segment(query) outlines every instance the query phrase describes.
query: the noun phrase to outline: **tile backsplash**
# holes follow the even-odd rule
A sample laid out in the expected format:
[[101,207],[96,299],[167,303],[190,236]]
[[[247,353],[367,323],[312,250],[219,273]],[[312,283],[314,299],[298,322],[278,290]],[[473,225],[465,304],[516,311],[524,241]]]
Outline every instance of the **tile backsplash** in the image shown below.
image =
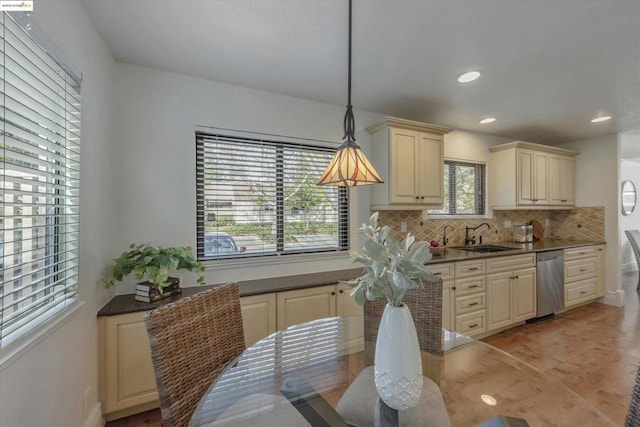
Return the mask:
[[[391,236],[397,239],[402,239],[408,231],[419,240],[435,240],[442,241],[445,226],[452,226],[447,229],[448,246],[464,245],[465,227],[475,227],[485,222],[491,225],[489,230],[485,225],[474,232],[475,237],[483,236],[483,243],[488,243],[512,240],[512,229],[503,227],[506,220],[511,221],[512,225],[524,224],[534,219],[538,221],[544,226],[544,238],[553,238],[575,240],[604,240],[604,207],[581,207],[570,210],[529,210],[493,211],[493,218],[459,219],[432,219],[422,220],[422,211],[379,211],[379,224],[392,226]],[[401,232],[401,222],[406,223],[406,232]]]

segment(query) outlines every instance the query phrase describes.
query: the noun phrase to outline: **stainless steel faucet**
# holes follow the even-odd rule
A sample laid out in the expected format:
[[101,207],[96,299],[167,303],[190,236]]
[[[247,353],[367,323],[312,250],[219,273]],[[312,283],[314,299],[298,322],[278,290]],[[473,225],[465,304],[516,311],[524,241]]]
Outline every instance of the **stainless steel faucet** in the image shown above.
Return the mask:
[[451,225],[447,225],[444,227],[442,243],[444,247],[445,246],[446,246],[449,240],[447,237],[446,230],[447,232],[447,228],[451,228],[452,231],[454,231],[454,229]]
[[[488,229],[491,229],[490,224],[489,224],[485,222],[475,227],[470,227],[466,226],[465,229],[465,245],[476,244],[476,241],[475,236],[469,236],[469,231],[474,231],[483,226],[484,225],[486,225]],[[480,244],[482,241],[482,236],[480,236]]]

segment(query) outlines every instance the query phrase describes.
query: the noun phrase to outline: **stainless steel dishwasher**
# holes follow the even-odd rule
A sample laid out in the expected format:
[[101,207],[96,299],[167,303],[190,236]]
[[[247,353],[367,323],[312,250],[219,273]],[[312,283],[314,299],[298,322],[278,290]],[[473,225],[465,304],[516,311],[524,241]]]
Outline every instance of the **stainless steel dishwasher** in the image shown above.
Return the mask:
[[564,309],[564,274],[563,251],[556,251],[542,252],[537,254],[537,267],[536,271],[537,279],[537,317],[543,317]]

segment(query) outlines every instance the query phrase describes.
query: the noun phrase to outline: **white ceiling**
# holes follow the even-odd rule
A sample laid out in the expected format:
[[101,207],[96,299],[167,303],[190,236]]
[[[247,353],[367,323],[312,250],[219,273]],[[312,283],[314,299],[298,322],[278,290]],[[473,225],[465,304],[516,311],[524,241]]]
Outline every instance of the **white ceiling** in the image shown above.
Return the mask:
[[[605,0],[496,0],[384,1],[353,0],[353,108],[516,139],[551,144],[640,129],[640,0]],[[338,105],[346,105],[348,5],[345,0],[82,0],[87,12],[117,61]],[[456,82],[456,76],[471,68],[483,72],[481,79],[463,86]],[[594,125],[588,121],[599,114],[614,116],[610,121]],[[480,119],[493,115],[499,120],[489,125],[477,124]]]

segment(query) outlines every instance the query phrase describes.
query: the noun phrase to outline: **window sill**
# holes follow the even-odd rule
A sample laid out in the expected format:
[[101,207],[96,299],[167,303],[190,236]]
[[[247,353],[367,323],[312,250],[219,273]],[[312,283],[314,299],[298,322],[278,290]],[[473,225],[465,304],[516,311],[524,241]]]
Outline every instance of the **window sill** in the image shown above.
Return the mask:
[[65,304],[61,303],[60,306],[50,310],[46,317],[42,317],[38,318],[38,325],[22,333],[16,332],[17,336],[13,337],[9,340],[5,339],[0,350],[0,373],[49,335],[58,329],[77,314],[85,303],[84,301],[74,300]]
[[227,269],[237,267],[256,267],[268,265],[270,266],[285,265],[295,263],[306,263],[320,261],[335,261],[337,262],[344,261],[347,266],[352,266],[352,260],[349,255],[349,251],[342,251],[340,252],[314,253],[306,254],[284,255],[227,259],[208,261],[203,262],[204,266],[207,271],[213,271]]

